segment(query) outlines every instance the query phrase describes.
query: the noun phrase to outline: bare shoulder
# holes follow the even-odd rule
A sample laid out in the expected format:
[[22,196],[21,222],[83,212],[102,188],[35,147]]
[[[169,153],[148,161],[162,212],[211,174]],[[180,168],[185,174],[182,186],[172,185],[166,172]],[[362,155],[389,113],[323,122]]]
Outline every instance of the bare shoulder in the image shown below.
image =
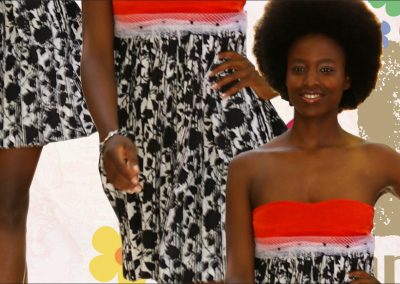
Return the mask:
[[274,164],[276,160],[282,155],[288,151],[288,146],[286,146],[285,141],[281,137],[277,137],[269,142],[257,148],[242,153],[233,158],[230,164],[230,169],[234,171],[237,170],[244,174],[248,173],[248,175],[257,174],[257,169],[265,169],[270,164]]
[[398,197],[400,197],[400,154],[393,149],[388,146],[383,144],[373,143],[366,143],[364,146],[364,150],[368,155],[370,163],[374,165],[376,171],[379,175],[383,177],[383,181],[382,190],[388,190]]
[[397,194],[400,194],[400,154],[390,147],[384,144],[376,143],[365,142],[361,147],[362,150],[366,159],[378,177],[379,176],[383,178],[383,187],[390,187],[397,191]]
[[257,148],[242,153],[236,156],[232,161],[233,163],[249,164],[253,163],[261,159],[264,159],[266,156],[277,155],[280,153],[286,152],[287,148],[288,148],[281,136],[275,138],[269,142]]
[[375,143],[366,141],[362,141],[364,142],[360,144],[360,150],[361,150],[370,157],[371,160],[380,161],[391,161],[400,160],[400,154],[390,147],[384,144],[380,143]]

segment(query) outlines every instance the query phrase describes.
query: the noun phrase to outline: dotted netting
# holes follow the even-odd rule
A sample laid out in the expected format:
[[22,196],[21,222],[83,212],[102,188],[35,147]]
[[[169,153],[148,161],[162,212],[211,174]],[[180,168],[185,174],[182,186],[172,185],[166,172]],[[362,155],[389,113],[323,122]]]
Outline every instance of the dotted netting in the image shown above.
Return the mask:
[[115,29],[115,35],[119,37],[129,37],[141,33],[157,33],[184,32],[186,31],[202,33],[210,33],[215,34],[222,30],[237,30],[246,31],[246,14],[242,12],[240,13],[227,13],[205,14],[176,13],[174,14],[142,14],[120,15],[114,15]]
[[366,236],[306,236],[282,237],[256,238],[255,242],[256,246],[256,252],[255,250],[256,257],[262,258],[279,256],[296,255],[322,255],[320,254],[329,255],[346,255],[360,252],[365,253],[363,252],[374,253],[374,237],[370,235]]

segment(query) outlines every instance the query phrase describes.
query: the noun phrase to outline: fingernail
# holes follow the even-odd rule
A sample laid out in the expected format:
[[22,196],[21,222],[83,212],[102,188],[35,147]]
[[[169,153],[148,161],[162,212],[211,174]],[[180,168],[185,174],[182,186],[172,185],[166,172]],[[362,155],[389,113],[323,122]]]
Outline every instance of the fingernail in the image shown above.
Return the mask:
[[222,93],[221,95],[222,99],[225,99],[229,96],[225,93]]
[[210,87],[214,90],[218,90],[219,88],[218,84],[214,84]]
[[139,192],[143,189],[138,185],[139,186],[134,187],[134,192]]
[[132,168],[137,172],[139,172],[139,167],[140,166],[136,165]]
[[131,179],[131,181],[133,184],[137,184],[139,180],[137,177],[135,177]]

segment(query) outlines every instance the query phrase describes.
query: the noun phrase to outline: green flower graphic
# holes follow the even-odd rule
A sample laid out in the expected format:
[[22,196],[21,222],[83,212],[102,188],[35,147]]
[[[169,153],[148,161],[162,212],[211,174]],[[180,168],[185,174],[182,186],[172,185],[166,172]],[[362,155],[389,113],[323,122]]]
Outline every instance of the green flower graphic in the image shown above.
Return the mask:
[[386,12],[389,16],[394,17],[399,16],[400,14],[400,1],[398,0],[386,0],[388,1],[380,0],[369,0],[369,3],[375,8],[380,8],[386,5]]

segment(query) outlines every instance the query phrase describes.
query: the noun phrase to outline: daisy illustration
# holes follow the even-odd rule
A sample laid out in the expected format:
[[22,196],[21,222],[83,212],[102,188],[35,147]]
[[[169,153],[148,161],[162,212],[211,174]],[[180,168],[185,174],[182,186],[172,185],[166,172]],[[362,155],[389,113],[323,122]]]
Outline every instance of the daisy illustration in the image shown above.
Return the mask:
[[118,279],[118,283],[146,283],[145,280],[141,280],[134,282],[129,281],[124,278],[122,270],[122,257],[121,238],[119,234],[112,228],[107,226],[103,226],[96,231],[93,236],[92,243],[95,250],[101,254],[94,257],[91,261],[89,265],[90,272],[97,281],[102,282],[108,282],[113,280],[117,275]]

